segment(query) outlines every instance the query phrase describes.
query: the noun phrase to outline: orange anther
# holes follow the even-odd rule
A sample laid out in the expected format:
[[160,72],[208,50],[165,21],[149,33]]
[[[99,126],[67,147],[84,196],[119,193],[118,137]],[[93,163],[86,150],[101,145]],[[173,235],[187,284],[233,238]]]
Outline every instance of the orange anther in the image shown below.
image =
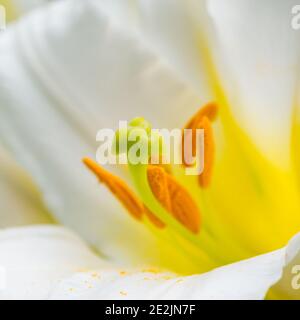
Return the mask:
[[199,123],[204,118],[202,117],[207,117],[210,121],[214,121],[216,119],[218,112],[218,106],[216,103],[212,102],[210,102],[200,109],[190,120],[186,125],[184,128],[187,129],[195,129]]
[[207,117],[204,117],[200,125],[200,128],[204,129],[204,166],[203,171],[199,176],[199,182],[200,186],[204,188],[208,187],[211,181],[214,161],[215,151],[215,147],[212,127],[211,123]]
[[98,177],[99,181],[105,184],[108,188],[118,199],[124,206],[134,218],[141,219],[144,211],[144,207],[140,200],[136,196],[133,192],[123,180],[115,176],[101,167],[94,161],[88,158],[84,158],[83,161],[86,166]]
[[212,169],[214,160],[215,148],[212,128],[211,123],[217,116],[218,108],[217,104],[213,103],[209,103],[199,110],[187,124],[184,129],[192,129],[192,134],[189,139],[185,139],[184,135],[183,133],[182,144],[183,145],[182,152],[182,156],[183,162],[185,166],[191,166],[194,164],[187,163],[185,160],[184,153],[186,152],[184,143],[191,143],[191,153],[192,157],[196,157],[197,141],[196,129],[204,129],[204,170],[199,177],[199,182],[201,187],[208,187],[211,180]]
[[[201,219],[199,210],[197,206],[192,198],[186,189],[181,185],[170,175],[164,171],[161,167],[155,166],[148,166],[148,181],[151,189],[153,193],[156,198],[166,210],[172,214],[178,221],[193,233],[198,233],[200,229],[200,225]],[[155,225],[159,224],[161,228],[165,225],[151,212],[149,213],[156,218]]]

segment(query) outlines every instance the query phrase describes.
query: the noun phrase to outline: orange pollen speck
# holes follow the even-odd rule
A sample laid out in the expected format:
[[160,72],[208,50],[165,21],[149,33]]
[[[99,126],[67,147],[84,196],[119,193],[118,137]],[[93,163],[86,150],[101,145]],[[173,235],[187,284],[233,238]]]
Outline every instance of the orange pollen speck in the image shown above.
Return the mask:
[[[200,228],[201,218],[200,211],[192,198],[186,189],[175,180],[172,176],[167,173],[159,166],[150,166],[148,168],[148,181],[151,189],[155,197],[168,212],[183,225],[193,233],[198,233]],[[164,225],[152,212],[147,212],[151,214],[150,219],[154,223],[159,227],[163,227]],[[156,221],[153,221],[154,217]]]
[[99,181],[105,184],[108,188],[118,199],[124,206],[132,215],[134,217],[140,220],[144,212],[144,208],[141,202],[131,190],[123,180],[115,176],[101,167],[94,161],[88,158],[84,158],[83,161],[86,166],[98,177]]
[[[211,124],[211,121],[215,120],[218,112],[218,108],[217,104],[213,103],[209,103],[199,110],[187,124],[183,129],[192,129],[191,144],[192,156],[196,156],[196,129],[204,129],[204,169],[199,178],[199,182],[200,186],[204,188],[209,186],[211,179],[215,152],[215,148],[213,132]],[[183,146],[182,150],[182,154],[183,162],[185,166],[190,166],[190,164],[186,163],[184,156],[185,148],[184,144],[185,142],[183,134],[182,142]]]

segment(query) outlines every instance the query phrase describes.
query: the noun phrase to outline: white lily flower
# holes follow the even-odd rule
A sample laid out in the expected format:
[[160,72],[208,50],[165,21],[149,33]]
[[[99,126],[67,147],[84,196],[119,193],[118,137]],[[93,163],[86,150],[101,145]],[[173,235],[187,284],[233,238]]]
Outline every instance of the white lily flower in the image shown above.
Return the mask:
[[[299,194],[295,172],[288,169],[290,157],[285,156],[289,127],[288,118],[291,113],[297,86],[299,47],[299,36],[290,28],[289,17],[293,1],[272,1],[229,0],[219,8],[217,1],[136,1],[134,5],[126,1],[66,0],[55,2],[34,11],[0,35],[0,140],[20,164],[25,168],[41,191],[46,205],[57,221],[75,231],[99,252],[98,257],[75,235],[62,227],[46,226],[9,229],[0,232],[0,266],[7,274],[7,282],[0,294],[0,298],[71,299],[132,299],[136,298],[153,299],[263,299],[271,287],[270,297],[299,298],[299,292],[294,285],[298,278],[293,268],[300,262],[298,235],[285,247],[291,237],[300,231]],[[119,120],[130,119],[141,115],[158,127],[176,128],[184,126],[183,122],[209,100],[216,100],[220,104],[222,126],[217,126],[219,146],[225,152],[216,161],[215,176],[210,189],[201,193],[197,203],[203,208],[203,226],[198,234],[191,236],[200,245],[194,252],[189,243],[183,243],[183,248],[192,252],[192,258],[176,244],[177,239],[165,229],[161,230],[132,218],[103,186],[99,186],[80,162],[83,156],[93,156],[96,150],[95,135],[100,128],[114,128]],[[10,220],[6,226],[51,222],[35,191],[34,201],[28,201],[29,188],[4,169],[11,185],[13,180],[20,207],[20,216]],[[263,157],[236,124],[229,111],[231,105],[236,105],[234,112],[247,133],[265,153]],[[199,196],[194,184],[185,183],[194,197]],[[5,217],[10,200],[1,209],[1,216]],[[131,183],[126,172],[115,170]],[[142,190],[138,190],[141,201],[146,202]],[[269,21],[265,23],[266,12],[270,6]],[[281,133],[275,136],[276,130],[280,125]],[[278,31],[282,40],[278,42]]]

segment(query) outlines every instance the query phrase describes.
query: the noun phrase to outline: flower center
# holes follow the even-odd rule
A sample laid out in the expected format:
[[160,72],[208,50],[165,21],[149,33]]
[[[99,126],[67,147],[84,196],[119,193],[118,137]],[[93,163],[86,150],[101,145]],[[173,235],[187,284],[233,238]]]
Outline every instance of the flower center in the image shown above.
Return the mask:
[[[128,167],[133,181],[139,196],[136,195],[124,181],[104,169],[91,159],[84,158],[83,162],[114,195],[134,218],[142,220],[146,217],[159,229],[163,229],[169,227],[190,239],[192,235],[196,235],[200,232],[201,220],[200,210],[190,193],[183,185],[178,182],[176,177],[171,174],[172,170],[163,164],[161,160],[164,155],[162,149],[163,137],[159,135],[149,137],[149,133],[151,129],[149,123],[141,118],[136,118],[130,122],[130,128],[125,132],[116,132],[115,138],[116,152],[118,154],[125,153],[129,159],[129,146],[132,146],[132,142],[127,141],[127,148],[122,147],[121,139],[127,139],[131,130],[143,130],[144,135],[139,135],[139,142],[142,144],[150,141],[150,144],[158,143],[157,151],[153,156],[160,160],[154,165],[148,162],[134,163],[128,162]],[[182,131],[182,137],[181,141],[183,150],[190,149],[190,153],[193,157],[200,156],[195,153],[197,148],[196,141],[196,133],[197,129],[202,129],[204,134],[204,154],[199,155],[203,158],[204,166],[202,171],[198,177],[199,187],[203,188],[207,188],[211,181],[215,148],[214,145],[213,132],[211,122],[216,118],[217,112],[217,106],[213,103],[209,103],[197,112],[187,124]],[[187,160],[182,150],[182,161],[184,167],[190,167],[194,165]],[[184,133],[188,128],[191,132],[188,139],[184,139]]]

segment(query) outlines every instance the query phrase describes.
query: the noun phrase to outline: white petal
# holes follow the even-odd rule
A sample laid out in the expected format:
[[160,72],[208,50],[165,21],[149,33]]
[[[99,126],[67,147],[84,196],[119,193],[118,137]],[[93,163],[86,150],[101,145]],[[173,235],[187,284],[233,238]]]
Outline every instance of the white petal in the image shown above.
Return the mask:
[[[231,0],[227,1],[209,0],[202,1],[194,0],[183,1],[179,0],[136,0],[129,10],[125,10],[122,17],[120,1],[114,1],[110,8],[116,17],[124,26],[133,24],[124,22],[133,14],[136,27],[142,34],[165,58],[182,77],[191,83],[201,96],[210,99],[214,95],[207,79],[214,79],[212,72],[208,69],[207,52],[214,60],[214,66],[221,79],[221,83],[232,107],[235,115],[250,135],[271,159],[282,165],[286,165],[288,158],[291,110],[296,89],[295,85],[298,75],[298,63],[300,51],[300,33],[291,28],[292,15],[291,11],[293,6],[297,4],[297,0],[275,1]],[[208,49],[203,42],[203,34],[208,43]]]
[[220,43],[217,55],[218,66],[222,72],[222,80],[231,104],[235,107],[236,113],[243,122],[250,134],[264,150],[268,152],[269,156],[280,161],[287,160],[282,157],[288,155],[285,148],[289,148],[289,128],[298,71],[297,67],[300,54],[300,33],[292,29],[291,24],[292,17],[291,10],[294,4],[298,4],[296,0],[279,1],[267,0],[263,1],[243,0],[235,0],[223,1],[209,0],[209,9]]
[[11,0],[13,4],[14,4],[18,11],[19,12],[23,14],[43,4],[45,4],[49,1],[45,0]]
[[286,266],[282,277],[280,281],[272,288],[270,297],[300,300],[300,254],[299,250],[300,246],[300,235],[296,235],[290,242],[288,249],[286,253],[285,262]]
[[198,108],[198,98],[165,67],[156,56],[138,38],[124,33],[122,29],[117,28],[102,12],[97,1],[86,0],[70,1],[55,2],[46,10],[36,11],[20,23],[3,34],[0,39],[0,82],[0,137],[31,174],[44,193],[45,200],[59,221],[75,229],[106,255],[113,258],[139,260],[142,254],[144,259],[151,259],[156,255],[160,255],[154,244],[152,235],[145,230],[143,225],[133,221],[103,186],[99,186],[95,179],[81,163],[81,158],[88,155],[93,156],[96,152],[95,138],[97,130],[103,127],[114,128],[118,125],[118,120],[125,120],[137,116],[143,116],[152,121],[154,126],[181,126],[184,120]]
[[93,254],[76,235],[61,227],[45,226],[9,229],[0,232],[0,299],[7,299],[148,299],[260,299],[264,298],[269,288],[281,278],[284,266],[299,259],[300,249],[300,235],[294,238],[286,248],[267,254],[216,269],[206,274],[181,277],[152,268],[126,269],[111,265]]
[[291,254],[290,259],[300,253],[300,242],[296,245],[292,242],[288,247],[277,251],[216,269],[206,274],[183,277],[179,277],[171,274],[146,271],[148,270],[131,272],[116,270],[100,270],[92,272],[83,273],[79,273],[61,282],[51,296],[54,299],[263,299],[271,286],[281,278],[283,269],[286,263],[285,259],[286,251]]
[[81,269],[98,268],[104,265],[100,258],[96,257],[82,242],[79,238],[69,231],[61,227],[45,226],[36,227],[28,227],[12,229],[8,229],[4,231],[0,231],[0,299],[44,299],[48,298],[50,290],[63,278]]
[[207,77],[204,53],[201,47],[202,43],[200,38],[199,31],[204,32],[204,28],[207,12],[205,6],[205,1],[199,1],[189,0],[185,1],[177,0],[139,0],[137,5],[140,21],[140,26],[144,36],[165,58],[180,75],[194,87],[205,100],[211,100],[212,94]]
[[30,179],[20,167],[15,163],[14,159],[11,159],[5,150],[0,145],[0,228],[33,224],[50,223],[52,220],[42,202],[41,197]]
[[139,32],[140,14],[138,4],[138,0],[100,0],[102,8],[110,15],[114,22],[122,26],[122,28],[128,28],[135,32]]

